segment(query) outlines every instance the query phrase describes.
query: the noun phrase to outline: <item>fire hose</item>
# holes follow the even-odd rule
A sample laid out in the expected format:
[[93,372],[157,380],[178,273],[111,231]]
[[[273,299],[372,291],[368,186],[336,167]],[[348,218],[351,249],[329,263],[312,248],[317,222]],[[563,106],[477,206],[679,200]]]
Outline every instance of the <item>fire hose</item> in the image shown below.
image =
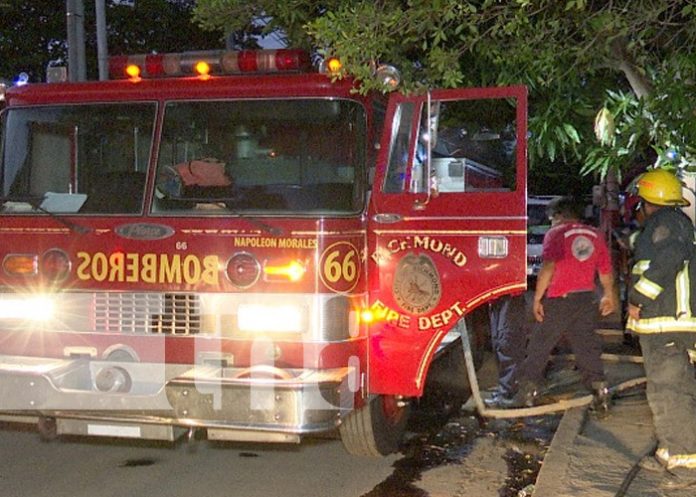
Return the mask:
[[[483,417],[504,418],[510,418],[542,415],[567,410],[571,408],[589,405],[593,400],[592,394],[567,400],[561,400],[554,403],[531,407],[500,409],[488,409],[482,401],[467,329],[465,325],[461,329],[465,361],[472,394],[479,415]],[[640,469],[640,460],[654,453],[657,447],[656,442],[638,458],[636,462],[626,474],[614,497],[624,497],[631,483]],[[646,377],[638,377],[618,384],[609,388],[609,392],[612,396],[617,393],[646,383]],[[643,357],[612,354],[602,354],[602,360],[613,362],[622,362],[643,363]],[[572,354],[565,357],[571,358]]]
[[[465,362],[472,394],[479,415],[483,417],[504,418],[512,418],[545,415],[551,413],[591,404],[594,398],[591,394],[571,399],[563,399],[553,403],[530,407],[498,409],[490,409],[486,407],[481,397],[476,370],[474,363],[468,331],[466,326],[462,326],[461,331]],[[613,395],[624,390],[633,388],[646,382],[645,376],[625,381],[609,388],[609,394]],[[602,359],[612,361],[642,362],[642,358],[609,354],[602,354]]]

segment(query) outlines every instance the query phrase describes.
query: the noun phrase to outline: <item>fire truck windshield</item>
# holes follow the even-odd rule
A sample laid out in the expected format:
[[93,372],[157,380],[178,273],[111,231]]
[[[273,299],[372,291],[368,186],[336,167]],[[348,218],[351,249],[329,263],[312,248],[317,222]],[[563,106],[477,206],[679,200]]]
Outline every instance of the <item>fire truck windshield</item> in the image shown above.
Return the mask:
[[286,99],[279,100],[190,101],[168,103],[165,108],[161,142],[158,158],[154,212],[163,215],[213,215],[231,211],[266,214],[294,213],[348,213],[362,209],[361,191],[364,187],[366,129],[364,108],[354,101],[334,99]]
[[[360,211],[365,187],[366,115],[361,103],[345,99],[285,99],[274,100],[178,101],[165,103],[160,140],[154,136],[157,103],[147,102],[61,105],[11,108],[3,116],[1,214],[139,214],[148,210],[157,216],[254,215],[346,214]],[[151,164],[154,181],[146,182]],[[152,196],[146,193],[146,184],[153,184]],[[157,152],[157,164],[150,158],[153,151]],[[146,206],[144,200],[152,197],[152,206]]]
[[[142,210],[146,173],[151,147],[156,108],[154,103],[49,106],[9,109],[3,119],[2,176],[3,213],[41,212],[68,213],[136,213]],[[34,206],[25,198],[40,198],[40,206]]]

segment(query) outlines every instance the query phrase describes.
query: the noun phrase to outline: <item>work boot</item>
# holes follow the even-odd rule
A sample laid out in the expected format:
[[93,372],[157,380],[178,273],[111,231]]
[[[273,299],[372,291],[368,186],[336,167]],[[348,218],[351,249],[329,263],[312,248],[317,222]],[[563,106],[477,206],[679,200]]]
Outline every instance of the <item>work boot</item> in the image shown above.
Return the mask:
[[532,382],[525,382],[521,383],[517,392],[513,398],[513,407],[532,407],[536,404],[539,397],[539,389],[537,385]]
[[603,381],[596,382],[592,382],[593,400],[590,409],[599,416],[606,416],[608,413],[610,408],[611,398],[609,391],[607,382]]

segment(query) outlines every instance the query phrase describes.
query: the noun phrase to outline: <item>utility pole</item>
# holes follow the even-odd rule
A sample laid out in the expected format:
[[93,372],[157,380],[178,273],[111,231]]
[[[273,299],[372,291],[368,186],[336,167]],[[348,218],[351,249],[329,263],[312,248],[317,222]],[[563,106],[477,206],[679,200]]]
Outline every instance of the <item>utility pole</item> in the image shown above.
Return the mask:
[[105,0],[95,0],[96,26],[99,80],[108,80],[108,52],[106,28]]
[[85,45],[84,30],[84,7],[83,0],[66,0],[68,53],[68,77],[69,81],[86,81]]

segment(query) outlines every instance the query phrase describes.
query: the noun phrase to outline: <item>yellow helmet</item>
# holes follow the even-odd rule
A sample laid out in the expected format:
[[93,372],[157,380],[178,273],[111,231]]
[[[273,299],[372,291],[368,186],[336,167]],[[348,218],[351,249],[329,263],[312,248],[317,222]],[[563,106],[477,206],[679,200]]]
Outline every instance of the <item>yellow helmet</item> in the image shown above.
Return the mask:
[[691,203],[682,196],[682,182],[672,173],[663,169],[655,169],[642,174],[639,178],[637,183],[638,191],[638,196],[650,203],[662,206],[687,206]]

